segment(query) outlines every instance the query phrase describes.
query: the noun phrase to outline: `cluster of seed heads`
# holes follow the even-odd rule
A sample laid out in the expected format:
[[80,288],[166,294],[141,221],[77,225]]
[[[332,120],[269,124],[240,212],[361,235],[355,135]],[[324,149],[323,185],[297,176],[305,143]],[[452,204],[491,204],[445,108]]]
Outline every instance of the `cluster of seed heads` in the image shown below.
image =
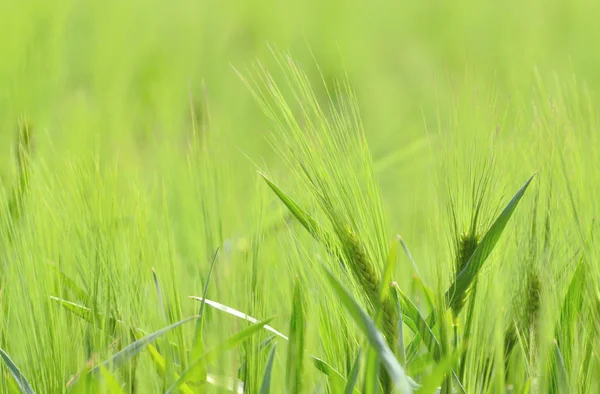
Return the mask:
[[[375,266],[368,257],[364,247],[358,235],[351,228],[348,227],[339,235],[345,257],[349,268],[355,279],[360,285],[371,305],[377,305],[379,302],[379,291],[381,287],[381,280]],[[392,349],[396,349],[397,337],[397,330],[398,312],[391,298],[387,298],[382,304],[383,318],[383,333],[388,343]]]

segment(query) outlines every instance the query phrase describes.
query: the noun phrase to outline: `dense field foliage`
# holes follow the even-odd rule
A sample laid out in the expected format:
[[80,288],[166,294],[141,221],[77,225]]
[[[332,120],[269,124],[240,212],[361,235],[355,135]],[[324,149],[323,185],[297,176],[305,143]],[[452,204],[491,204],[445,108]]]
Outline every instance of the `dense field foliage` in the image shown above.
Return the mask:
[[556,393],[600,391],[600,270],[598,230],[600,63],[598,50],[600,3],[590,1],[418,2],[278,1],[124,1],[92,2],[24,0],[0,2],[0,381],[2,393],[151,393],[156,392],[343,393]]

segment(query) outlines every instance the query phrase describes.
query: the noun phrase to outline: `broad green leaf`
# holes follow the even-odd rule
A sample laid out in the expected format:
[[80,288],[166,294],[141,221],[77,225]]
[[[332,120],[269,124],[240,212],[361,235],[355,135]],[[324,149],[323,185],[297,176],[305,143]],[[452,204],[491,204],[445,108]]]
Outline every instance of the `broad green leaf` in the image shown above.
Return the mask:
[[412,393],[412,389],[409,383],[409,380],[403,368],[395,357],[392,351],[388,346],[381,332],[378,330],[373,321],[366,312],[351,295],[341,284],[329,270],[325,269],[326,275],[333,289],[344,305],[359,328],[368,339],[370,344],[378,354],[384,367],[388,373],[392,381],[396,391],[402,393]]
[[447,291],[445,297],[448,308],[456,308],[460,309],[462,303],[469,288],[475,279],[479,271],[497,243],[505,227],[532,180],[535,175],[534,173],[518,191],[494,222],[477,247],[469,259],[464,268],[458,275],[453,283]]
[[172,393],[180,388],[183,383],[188,381],[190,376],[198,365],[206,366],[210,362],[215,359],[221,354],[238,346],[257,332],[263,329],[264,325],[271,321],[273,319],[269,319],[250,326],[234,335],[214,348],[206,352],[200,357],[192,362],[189,366],[165,393],[167,394]]
[[305,330],[305,317],[303,297],[299,279],[296,279],[294,289],[292,311],[290,321],[290,333],[289,337],[286,367],[286,374],[287,388],[290,393],[301,393],[303,374],[304,352],[305,348],[304,344]]
[[308,232],[318,241],[325,245],[329,244],[327,241],[324,231],[315,219],[313,218],[296,203],[293,199],[288,196],[264,174],[259,173],[268,185],[273,191]]
[[276,349],[276,345],[273,345],[269,357],[265,370],[262,381],[260,389],[260,394],[269,394],[271,385],[271,378],[272,370],[274,359]]
[[36,394],[32,387],[28,381],[17,366],[3,349],[0,349],[0,354],[10,373],[15,380],[20,389],[23,394]]
[[125,394],[125,392],[113,374],[105,368],[102,364],[99,368],[105,383],[108,389],[110,394]]
[[[244,320],[248,321],[252,323],[258,323],[259,320],[238,310],[212,300],[206,299],[205,304],[219,310]],[[287,341],[289,339],[288,337],[272,327],[268,325],[264,325],[264,329],[273,333],[274,334]],[[189,298],[199,301],[203,301],[203,298],[195,296],[190,296]]]
[[344,391],[345,394],[354,394],[355,388],[358,378],[360,368],[361,352],[359,348],[359,350],[354,363],[346,385]]

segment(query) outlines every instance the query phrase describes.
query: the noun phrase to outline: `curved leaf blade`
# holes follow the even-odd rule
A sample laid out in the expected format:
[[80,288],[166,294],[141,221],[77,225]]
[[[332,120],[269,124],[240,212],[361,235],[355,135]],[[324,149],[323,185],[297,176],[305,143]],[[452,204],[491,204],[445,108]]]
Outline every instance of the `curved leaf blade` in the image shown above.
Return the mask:
[[[216,309],[252,323],[258,323],[261,322],[257,319],[240,311],[223,304],[217,302],[209,299],[205,300],[206,305],[210,306]],[[287,341],[289,338],[285,335],[271,326],[265,324],[264,329],[273,333],[274,334]],[[195,296],[189,296],[189,298],[199,301],[203,301],[203,298]]]
[[260,394],[268,394],[270,393],[272,369],[275,355],[276,345],[274,345],[271,350],[263,378],[260,389]]
[[[177,327],[181,326],[181,325],[197,318],[197,316],[192,316],[170,325],[133,342],[107,360],[101,363],[102,366],[113,368],[117,368],[144,349],[147,345],[152,343],[158,338]],[[91,372],[97,372],[100,366],[96,366]]]
[[412,389],[405,371],[400,364],[387,344],[382,333],[377,329],[375,324],[367,313],[341,284],[329,270],[325,269],[326,275],[333,289],[340,299],[359,328],[367,338],[370,344],[380,357],[382,363],[392,380],[396,391],[402,393],[412,393]]
[[28,381],[17,366],[3,349],[0,348],[0,355],[7,366],[9,371],[17,383],[20,389],[23,394],[36,394],[32,387]]
[[360,368],[361,354],[361,350],[359,349],[348,380],[345,388],[344,391],[345,394],[353,394],[355,390],[355,388],[358,378]]
[[479,271],[491,253],[499,239],[510,218],[514,212],[524,194],[535,175],[534,173],[517,192],[501,213],[496,219],[475,250],[469,259],[464,268],[458,275],[453,283],[447,291],[445,296],[447,305],[450,308],[457,307],[463,299],[467,291],[475,279]]

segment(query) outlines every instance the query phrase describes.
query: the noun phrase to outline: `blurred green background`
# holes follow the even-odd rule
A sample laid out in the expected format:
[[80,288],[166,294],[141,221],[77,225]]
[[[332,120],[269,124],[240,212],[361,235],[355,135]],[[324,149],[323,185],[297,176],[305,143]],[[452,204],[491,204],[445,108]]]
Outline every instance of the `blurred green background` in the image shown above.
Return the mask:
[[[304,260],[284,233],[244,241],[244,236],[281,218],[283,208],[257,176],[256,169],[265,169],[291,196],[303,195],[267,141],[270,125],[233,68],[246,76],[257,60],[274,73],[279,68],[270,50],[288,51],[314,81],[316,92],[326,99],[319,72],[328,86],[346,76],[355,90],[383,196],[390,241],[396,232],[406,239],[426,279],[432,279],[437,261],[451,262],[444,196],[454,194],[460,203],[468,206],[473,174],[468,172],[483,162],[491,167],[490,207],[486,215],[502,205],[533,172],[539,170],[543,201],[553,179],[559,179],[546,208],[557,224],[561,257],[574,255],[576,231],[583,232],[600,210],[592,191],[600,187],[596,98],[600,87],[600,2],[591,0],[555,1],[300,1],[267,0],[245,1],[91,1],[0,0],[0,185],[8,195],[17,178],[14,155],[19,119],[25,114],[34,132],[32,185],[23,220],[3,240],[5,261],[20,264],[5,264],[8,300],[19,300],[6,330],[19,334],[9,349],[29,374],[40,369],[36,357],[46,360],[47,375],[60,377],[55,381],[34,375],[43,392],[52,392],[90,356],[84,353],[85,323],[73,324],[49,306],[48,295],[58,294],[59,285],[50,283],[51,270],[39,262],[54,262],[85,285],[110,283],[118,290],[96,290],[106,305],[142,327],[162,327],[158,312],[147,305],[154,288],[150,268],[155,266],[173,305],[184,305],[178,313],[188,316],[197,309],[185,296],[199,293],[216,245],[238,245],[242,253],[224,256],[215,276],[217,300],[260,316],[288,316],[290,285]],[[520,270],[519,237],[529,233],[532,199],[525,201],[517,232],[500,258],[515,262],[513,269]],[[260,284],[266,287],[258,310],[245,309],[254,267],[260,267]],[[195,131],[207,138],[207,148],[190,153]],[[38,338],[39,327],[56,327],[46,338]],[[580,209],[579,218],[570,218],[571,203]],[[409,276],[400,276],[398,282],[407,284]],[[107,349],[109,344],[96,344],[95,349]],[[496,275],[511,278],[497,267]],[[410,273],[408,263],[397,269]]]
[[[59,171],[66,157],[97,153],[102,161],[117,162],[122,170],[130,169],[151,179],[174,171],[172,153],[185,149],[191,131],[190,102],[195,106],[202,125],[210,114],[210,129],[227,149],[221,158],[229,164],[236,189],[243,194],[256,180],[255,167],[248,158],[276,170],[278,163],[264,138],[269,126],[231,66],[243,71],[258,59],[268,68],[275,66],[268,46],[291,52],[318,84],[317,63],[327,82],[347,74],[358,96],[366,132],[375,161],[383,167],[379,173],[388,209],[401,211],[391,217],[394,224],[402,217],[406,226],[423,214],[419,196],[431,185],[427,176],[433,152],[423,142],[427,131],[459,132],[484,138],[497,129],[501,121],[531,113],[531,102],[537,94],[536,75],[551,84],[555,75],[574,76],[594,94],[600,84],[600,51],[593,49],[600,38],[600,3],[593,1],[504,1],[498,2],[448,1],[300,1],[100,1],[1,1],[0,7],[0,176],[7,184],[13,175],[12,147],[18,118],[25,113],[35,129],[36,156],[52,171]],[[398,192],[402,192],[402,207],[393,206]],[[520,124],[526,134],[530,125]]]
[[433,134],[449,136],[444,147],[465,146],[496,136],[518,151],[521,173],[506,177],[518,180],[541,167],[536,160],[541,136],[534,131],[535,100],[545,99],[542,85],[553,86],[556,74],[564,81],[577,80],[593,96],[600,85],[600,51],[593,49],[600,38],[600,3],[593,1],[504,1],[500,2],[388,1],[172,1],[51,2],[26,0],[0,2],[0,178],[7,186],[15,176],[12,149],[19,117],[25,113],[34,128],[36,161],[55,174],[63,170],[70,157],[89,157],[93,152],[101,164],[116,164],[122,174],[134,173],[149,183],[174,177],[185,165],[184,153],[191,139],[193,121],[220,140],[219,161],[228,169],[230,220],[225,220],[225,235],[240,232],[253,200],[241,198],[257,181],[255,164],[277,172],[280,163],[264,138],[270,126],[232,68],[245,72],[257,59],[268,69],[276,68],[270,47],[287,51],[304,66],[319,90],[318,64],[327,83],[347,75],[357,94],[368,140],[375,161],[393,231],[417,234],[430,207],[423,203],[434,190],[432,167],[441,148],[427,139]]
[[[270,66],[269,44],[290,53],[313,74],[316,66],[309,52],[310,47],[326,78],[340,77],[346,70],[359,98],[366,129],[375,157],[382,156],[424,134],[424,120],[434,120],[438,111],[447,111],[455,93],[447,82],[453,81],[454,89],[494,88],[501,103],[511,96],[529,97],[533,88],[535,67],[544,77],[571,72],[595,90],[600,82],[600,52],[594,49],[600,34],[598,23],[600,4],[594,1],[505,1],[501,2],[387,1],[356,2],[352,1],[149,1],[90,2],[70,1],[3,1],[0,6],[0,120],[3,175],[7,175],[8,150],[18,116],[24,112],[45,135],[38,139],[38,149],[51,161],[65,153],[100,146],[110,152],[121,151],[128,161],[137,161],[142,152],[185,137],[190,93],[199,101],[208,97],[212,126],[233,144],[255,157],[269,154],[261,137],[268,126],[230,66],[242,69],[256,59]],[[240,156],[232,149],[231,156]]]

